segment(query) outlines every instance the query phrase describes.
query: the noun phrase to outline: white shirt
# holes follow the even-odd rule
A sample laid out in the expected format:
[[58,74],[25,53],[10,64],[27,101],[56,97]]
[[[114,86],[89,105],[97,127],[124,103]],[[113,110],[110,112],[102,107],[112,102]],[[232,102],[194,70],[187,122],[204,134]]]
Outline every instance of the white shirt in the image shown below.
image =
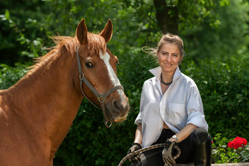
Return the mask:
[[161,86],[160,82],[161,68],[160,66],[149,71],[155,76],[145,81],[143,86],[140,103],[140,111],[135,121],[135,125],[136,124],[142,123],[142,146],[145,147],[149,146],[155,142],[159,137],[162,131],[163,127],[163,123],[164,121],[172,131],[176,133],[183,129],[187,124],[193,124],[200,128],[208,129],[208,125],[205,119],[201,97],[198,89],[194,81],[189,77],[180,72],[179,68],[177,68],[174,74],[172,83],[164,94],[162,94]]

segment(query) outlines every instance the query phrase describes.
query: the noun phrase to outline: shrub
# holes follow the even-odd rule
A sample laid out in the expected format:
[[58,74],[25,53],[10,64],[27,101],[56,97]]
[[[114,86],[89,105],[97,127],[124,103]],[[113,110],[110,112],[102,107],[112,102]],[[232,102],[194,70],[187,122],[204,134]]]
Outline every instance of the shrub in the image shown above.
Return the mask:
[[202,97],[206,118],[209,125],[209,131],[213,136],[217,133],[221,133],[225,136],[229,138],[236,137],[234,136],[239,135],[245,138],[249,138],[249,133],[247,132],[249,128],[249,124],[248,123],[249,117],[247,116],[249,103],[249,72],[247,68],[249,64],[248,58],[240,57],[236,57],[235,59],[231,58],[228,62],[219,62],[211,61],[207,59],[202,61],[197,66],[193,61],[184,63],[183,72],[193,78],[197,85],[200,91]]

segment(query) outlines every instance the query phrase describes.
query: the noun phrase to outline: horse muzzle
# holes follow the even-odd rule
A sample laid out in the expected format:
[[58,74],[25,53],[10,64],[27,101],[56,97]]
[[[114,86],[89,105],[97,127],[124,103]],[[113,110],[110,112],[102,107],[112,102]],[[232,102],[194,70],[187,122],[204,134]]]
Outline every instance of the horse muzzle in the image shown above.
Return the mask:
[[107,119],[117,122],[121,122],[125,120],[127,119],[125,118],[127,118],[130,107],[127,99],[125,98],[121,99],[113,99],[113,100],[109,102],[107,100],[106,105],[106,111],[108,111],[109,118]]

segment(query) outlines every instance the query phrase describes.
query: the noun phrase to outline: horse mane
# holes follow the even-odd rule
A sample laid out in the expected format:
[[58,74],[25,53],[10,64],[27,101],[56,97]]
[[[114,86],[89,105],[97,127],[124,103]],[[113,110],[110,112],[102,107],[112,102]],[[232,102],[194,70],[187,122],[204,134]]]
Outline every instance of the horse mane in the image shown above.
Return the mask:
[[[45,55],[35,59],[35,64],[29,68],[33,69],[31,70],[39,69],[42,65],[42,64],[47,62],[52,63],[51,58],[54,56],[61,56],[66,51],[60,51],[64,46],[71,56],[75,56],[76,48],[79,43],[77,37],[63,36],[53,36],[55,37],[51,37],[55,44],[56,44],[54,47],[48,48],[49,52]],[[101,50],[103,54],[104,53],[106,52],[106,44],[105,39],[97,34],[95,34],[88,32],[87,35],[87,50],[86,50],[89,56],[98,55]]]

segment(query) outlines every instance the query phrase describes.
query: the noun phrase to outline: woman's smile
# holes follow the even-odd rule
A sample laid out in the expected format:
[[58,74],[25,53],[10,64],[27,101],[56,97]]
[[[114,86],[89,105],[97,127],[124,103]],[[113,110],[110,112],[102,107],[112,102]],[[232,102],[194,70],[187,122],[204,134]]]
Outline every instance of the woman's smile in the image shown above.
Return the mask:
[[171,64],[164,62],[163,63],[166,67],[170,67],[171,65]]

